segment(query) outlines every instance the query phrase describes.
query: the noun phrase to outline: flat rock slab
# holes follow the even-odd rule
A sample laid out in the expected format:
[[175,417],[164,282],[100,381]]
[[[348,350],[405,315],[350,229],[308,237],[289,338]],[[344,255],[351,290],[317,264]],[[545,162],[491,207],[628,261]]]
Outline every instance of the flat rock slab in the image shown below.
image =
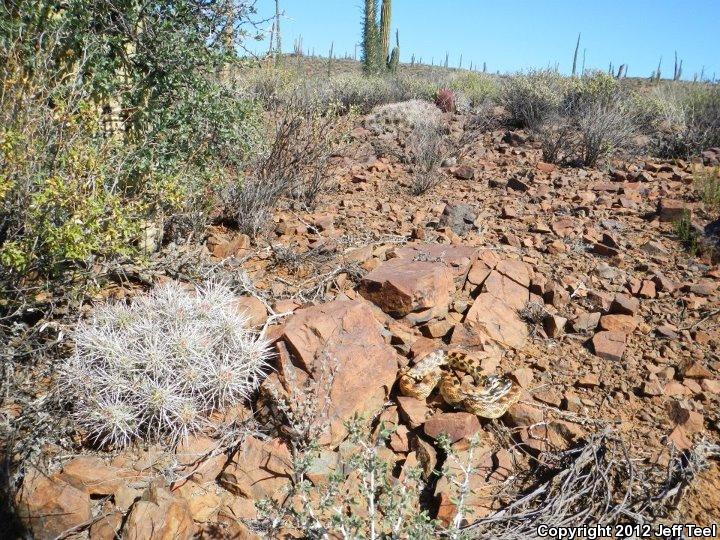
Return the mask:
[[477,259],[479,251],[478,248],[467,246],[457,246],[442,244],[418,244],[414,245],[408,245],[398,249],[394,252],[398,258],[409,259],[417,261],[428,261],[440,263],[452,271],[454,276],[464,276],[469,269],[471,264]]
[[622,359],[626,346],[626,333],[617,331],[602,331],[595,334],[592,340],[594,351],[596,355],[604,359],[618,361]]
[[489,293],[482,293],[476,298],[467,315],[464,324],[476,334],[484,335],[491,340],[503,346],[519,349],[524,346],[529,335],[527,325],[519,316],[516,310],[504,301]]
[[369,417],[382,406],[396,378],[400,358],[391,345],[386,343],[382,334],[383,328],[374,317],[372,307],[362,300],[336,300],[329,303],[298,310],[289,318],[280,337],[300,368],[312,376],[320,372],[320,362],[327,362],[334,371],[334,380],[330,392],[330,430],[326,444],[337,444],[347,435],[343,423],[357,413]]
[[439,317],[447,313],[450,297],[455,287],[452,273],[445,264],[438,262],[425,262],[399,257],[385,262],[362,279],[359,288],[359,293],[391,316],[402,317],[417,311],[432,310],[431,316]]

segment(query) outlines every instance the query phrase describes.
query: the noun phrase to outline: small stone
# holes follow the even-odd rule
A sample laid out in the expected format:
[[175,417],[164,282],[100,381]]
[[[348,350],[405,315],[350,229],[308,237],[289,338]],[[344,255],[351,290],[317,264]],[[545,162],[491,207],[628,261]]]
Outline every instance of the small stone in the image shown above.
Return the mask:
[[603,315],[599,321],[599,325],[602,330],[620,332],[627,334],[634,332],[638,325],[638,321],[633,316],[620,314]]
[[429,416],[431,412],[425,401],[413,397],[401,396],[396,397],[400,414],[404,421],[413,429],[420,427],[426,420]]
[[659,381],[655,380],[643,382],[642,391],[644,395],[650,397],[663,395],[664,389]]
[[625,314],[633,316],[637,314],[640,305],[637,299],[625,294],[618,293],[615,297],[610,307],[610,314]]
[[438,413],[426,421],[424,425],[424,430],[425,434],[435,439],[441,434],[446,434],[452,443],[465,439],[469,439],[480,430],[480,423],[477,417],[471,413],[463,412],[450,412],[448,413]]
[[543,319],[543,326],[548,336],[552,338],[556,338],[562,335],[564,332],[565,327],[567,323],[567,319],[558,315],[549,315]]
[[661,222],[674,222],[679,220],[686,216],[690,218],[692,214],[691,211],[683,201],[670,199],[661,199],[658,204],[657,213]]
[[599,386],[600,383],[599,376],[595,374],[588,374],[577,380],[577,385],[585,388],[593,388]]
[[614,331],[602,331],[595,334],[592,340],[593,347],[596,355],[607,360],[620,361],[624,353],[626,346],[626,334]]

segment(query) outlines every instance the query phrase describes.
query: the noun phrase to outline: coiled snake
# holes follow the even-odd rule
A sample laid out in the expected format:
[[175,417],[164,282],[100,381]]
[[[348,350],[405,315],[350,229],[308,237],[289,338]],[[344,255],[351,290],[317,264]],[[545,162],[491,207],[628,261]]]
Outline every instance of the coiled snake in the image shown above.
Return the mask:
[[521,387],[505,376],[483,375],[477,361],[465,352],[457,350],[436,350],[422,359],[415,365],[402,371],[399,380],[399,388],[403,395],[425,400],[439,384],[440,393],[445,401],[451,405],[484,418],[493,419],[501,417],[508,408],[519,401],[521,394]]

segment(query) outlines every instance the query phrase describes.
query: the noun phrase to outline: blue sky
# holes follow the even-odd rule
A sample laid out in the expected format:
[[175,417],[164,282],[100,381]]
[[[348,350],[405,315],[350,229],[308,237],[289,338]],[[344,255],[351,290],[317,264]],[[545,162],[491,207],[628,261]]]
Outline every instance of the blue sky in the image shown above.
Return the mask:
[[[606,69],[611,61],[616,67],[625,62],[629,67],[629,76],[648,76],[655,68],[661,55],[663,76],[672,75],[675,49],[683,60],[683,78],[690,78],[704,66],[706,76],[720,78],[720,0],[434,0],[394,0],[392,27],[400,29],[401,59],[408,62],[412,53],[428,64],[433,56],[436,63],[444,61],[445,53],[449,52],[451,65],[457,66],[461,52],[464,66],[487,64],[488,70],[506,72],[558,64],[561,72],[570,72],[577,33],[582,33],[579,57],[586,49],[586,67]],[[297,37],[302,35],[304,47],[326,56],[333,41],[336,54],[353,53],[360,38],[362,0],[279,0],[285,16],[282,22],[283,50],[290,52]],[[274,0],[259,0],[257,6],[263,15],[274,13]],[[266,50],[266,45],[258,45],[256,50]]]

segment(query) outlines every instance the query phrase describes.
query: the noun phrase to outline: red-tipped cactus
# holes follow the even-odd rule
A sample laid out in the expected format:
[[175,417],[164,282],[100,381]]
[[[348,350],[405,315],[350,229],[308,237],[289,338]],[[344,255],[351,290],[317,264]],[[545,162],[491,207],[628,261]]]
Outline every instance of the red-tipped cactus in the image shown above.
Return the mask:
[[435,100],[435,104],[444,112],[454,112],[456,109],[456,97],[454,91],[450,89],[445,88],[438,91]]

